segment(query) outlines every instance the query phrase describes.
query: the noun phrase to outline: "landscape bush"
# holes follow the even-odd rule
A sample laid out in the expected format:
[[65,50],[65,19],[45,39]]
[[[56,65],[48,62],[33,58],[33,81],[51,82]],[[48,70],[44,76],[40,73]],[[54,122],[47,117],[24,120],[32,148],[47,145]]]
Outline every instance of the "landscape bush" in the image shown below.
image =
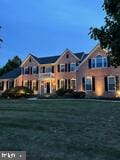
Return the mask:
[[60,89],[56,91],[56,95],[59,97],[68,98],[85,98],[86,94],[84,91],[75,91],[71,89],[62,89],[64,88]]
[[17,86],[17,87],[9,89],[2,93],[1,97],[6,98],[16,98],[25,97],[29,97],[33,95],[33,91],[26,87],[21,86]]

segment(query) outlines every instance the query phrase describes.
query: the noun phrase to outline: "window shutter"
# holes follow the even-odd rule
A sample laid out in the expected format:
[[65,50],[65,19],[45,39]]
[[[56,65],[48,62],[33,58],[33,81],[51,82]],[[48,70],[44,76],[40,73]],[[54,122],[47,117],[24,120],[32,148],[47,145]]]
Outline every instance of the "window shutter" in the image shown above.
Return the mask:
[[65,79],[65,89],[67,89],[67,79]]
[[106,91],[108,91],[108,78],[106,77],[104,77],[105,90]]
[[2,91],[4,88],[4,80],[2,83]]
[[38,79],[36,82],[36,91],[38,91]]
[[95,77],[92,77],[92,90],[95,91]]
[[43,73],[45,73],[45,67],[43,67]]
[[109,55],[107,58],[108,67],[112,66],[111,65],[111,63],[110,60],[111,62]]
[[65,64],[65,72],[67,72],[67,66],[69,65]]
[[58,72],[60,72],[60,65],[58,65]]
[[70,79],[68,79],[68,89],[72,88],[70,86]]
[[37,75],[39,72],[39,66],[37,66]]
[[119,76],[116,76],[116,91],[119,91],[120,88],[119,83]]
[[54,66],[52,66],[52,73],[54,73]]
[[88,62],[88,68],[91,68],[91,59],[89,59]]
[[32,81],[30,79],[30,89],[32,89]]
[[23,80],[22,82],[22,87],[23,85]]
[[8,83],[9,83],[7,80],[6,84],[7,82],[6,86],[7,84],[7,89],[10,89],[8,87]]
[[30,74],[32,74],[32,67],[30,67]]
[[82,80],[82,86],[84,92],[85,90],[85,77],[83,77]]
[[70,64],[68,64],[68,72],[70,72]]
[[58,90],[60,87],[60,80],[58,80]]

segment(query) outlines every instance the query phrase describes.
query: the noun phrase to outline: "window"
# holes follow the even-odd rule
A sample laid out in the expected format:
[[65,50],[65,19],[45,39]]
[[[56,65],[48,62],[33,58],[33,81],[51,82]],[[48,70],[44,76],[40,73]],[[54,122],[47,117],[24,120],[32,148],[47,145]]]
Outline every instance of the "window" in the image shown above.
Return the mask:
[[25,69],[24,67],[24,72],[25,74],[29,74],[29,70],[27,66]]
[[74,72],[76,69],[76,63],[71,63],[70,66],[70,71]]
[[110,76],[109,78],[108,76],[108,89],[109,91],[113,91],[116,90],[116,81],[114,76]]
[[66,58],[69,58],[69,54],[68,55],[67,53]]
[[86,91],[92,91],[92,77],[87,77],[85,80],[85,87]]
[[71,81],[71,89],[75,90],[76,88],[76,81],[77,80],[73,79]]
[[36,91],[37,86],[36,81],[33,81],[33,91]]
[[91,68],[95,68],[96,64],[95,63],[95,58],[94,58],[92,59],[91,60]]
[[101,55],[97,55],[96,58],[92,58],[91,61],[91,68],[103,68],[108,66],[108,64],[107,57],[102,57]]
[[60,72],[65,72],[65,64],[60,64]]
[[28,89],[29,85],[28,81],[24,81],[24,87],[27,87]]
[[65,88],[65,81],[64,80],[60,80],[60,88]]
[[45,67],[45,73],[52,73],[52,66],[47,66],[49,67]]
[[103,66],[102,63],[102,57],[103,56],[100,55],[96,56],[96,67],[99,68]]
[[32,68],[32,74],[37,74],[37,67],[35,66],[33,67]]
[[14,81],[11,80],[7,83],[9,83],[9,89],[13,88],[14,86]]

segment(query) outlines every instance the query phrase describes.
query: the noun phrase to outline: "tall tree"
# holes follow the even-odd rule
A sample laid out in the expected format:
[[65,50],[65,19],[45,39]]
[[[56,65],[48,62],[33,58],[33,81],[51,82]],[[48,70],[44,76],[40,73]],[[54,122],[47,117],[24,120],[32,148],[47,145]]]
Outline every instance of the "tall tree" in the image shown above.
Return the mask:
[[0,68],[0,76],[1,76],[6,73],[20,66],[22,62],[20,58],[17,56],[16,56],[11,60],[9,59],[7,63],[2,67],[4,68]]
[[113,66],[119,66],[120,64],[120,0],[104,0],[103,6],[102,6],[104,11],[106,12],[105,21],[105,25],[99,28],[95,28],[91,27],[90,32],[91,38],[95,40],[99,40],[101,47],[108,50],[108,56],[112,57],[111,58],[111,62]]

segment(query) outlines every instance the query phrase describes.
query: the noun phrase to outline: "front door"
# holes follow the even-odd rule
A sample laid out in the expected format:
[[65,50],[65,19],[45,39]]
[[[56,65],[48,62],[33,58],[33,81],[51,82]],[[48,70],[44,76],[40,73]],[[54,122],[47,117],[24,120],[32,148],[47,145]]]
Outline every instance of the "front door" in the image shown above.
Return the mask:
[[50,92],[50,82],[47,82],[47,88],[46,89],[48,95]]

